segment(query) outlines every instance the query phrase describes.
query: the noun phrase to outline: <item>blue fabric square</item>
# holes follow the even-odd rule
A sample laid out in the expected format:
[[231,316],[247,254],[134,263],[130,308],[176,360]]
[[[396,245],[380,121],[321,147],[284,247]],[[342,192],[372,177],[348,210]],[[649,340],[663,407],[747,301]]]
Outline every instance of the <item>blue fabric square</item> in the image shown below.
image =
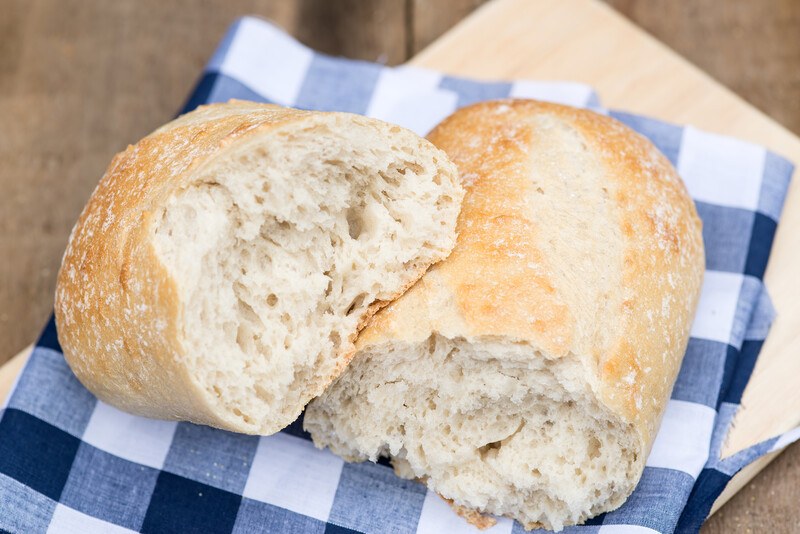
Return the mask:
[[275,506],[250,499],[243,498],[239,508],[233,532],[237,534],[248,534],[254,532],[271,532],[293,534],[321,534],[325,532],[326,524],[322,521]]
[[760,213],[756,213],[751,236],[749,243],[749,247],[746,264],[744,270],[745,274],[763,279],[777,227],[777,223],[772,219]]
[[136,531],[142,525],[159,472],[152,468],[123,459],[105,452],[86,443],[82,443],[79,449],[61,498],[62,503],[81,512]]
[[606,514],[603,521],[603,525],[637,525],[647,527],[665,533],[673,531],[686,501],[693,487],[694,479],[686,473],[676,470],[651,467],[646,467],[635,491],[621,507]]
[[328,521],[352,529],[368,532],[381,532],[390,523],[395,532],[415,532],[427,489],[422,484],[397,477],[391,469],[369,462],[344,465]]
[[322,111],[342,111],[362,114],[366,113],[373,92],[381,71],[381,66],[369,62],[351,61],[344,64],[340,60],[323,55],[314,55],[298,95],[293,105],[303,109],[312,109]]
[[584,525],[602,525],[605,517],[606,513],[602,513],[598,515],[587,519],[584,523]]
[[723,380],[726,362],[729,358],[729,351],[735,349],[726,344],[715,341],[695,338],[690,338],[684,359],[679,372],[672,394],[673,399],[697,403],[715,408],[717,404],[718,389]]
[[739,273],[744,272],[745,266],[748,261],[748,243],[751,239],[751,235],[754,224],[755,213],[751,211],[705,203],[697,201],[696,206],[703,223],[703,236],[706,254],[706,268],[712,270]]
[[325,534],[362,534],[361,531],[354,530],[344,527],[339,526],[334,524],[328,523],[325,530]]
[[204,426],[181,422],[177,427],[164,466],[164,470],[231,492],[241,494],[244,489],[255,452],[258,445],[258,436],[253,436],[236,434]]
[[693,506],[685,507],[674,530],[675,534],[696,534],[708,516],[714,503],[732,477],[713,469],[706,468],[702,470],[693,488],[689,498]]
[[741,401],[742,396],[756,363],[759,354],[763,344],[763,340],[745,340],[740,351],[735,363],[735,371],[732,372],[730,382],[725,390],[721,392],[721,401],[739,405]]
[[58,501],[65,484],[80,443],[79,439],[48,423],[17,409],[7,408],[3,414],[0,424],[0,472],[26,485],[51,499]]
[[677,166],[678,156],[680,151],[683,135],[683,127],[667,123],[651,118],[618,111],[611,111],[609,115],[623,123],[649,139],[669,160],[673,166]]
[[458,95],[457,105],[460,107],[486,100],[504,98],[508,97],[511,90],[512,84],[505,82],[481,82],[460,78],[446,76],[442,78],[439,88],[452,91]]
[[226,533],[232,532],[241,500],[241,496],[181,477],[168,472],[162,471],[158,477],[141,531],[142,533],[183,532]]
[[6,475],[0,474],[0,530],[13,533],[36,532],[46,532],[56,506],[56,502],[30,487]]
[[206,72],[196,84],[194,89],[179,113],[181,115],[190,112],[200,106],[210,102],[210,97],[219,74],[215,72]]
[[716,403],[713,407],[718,410],[720,405],[724,401],[733,381],[735,380],[738,363],[741,352],[741,350],[728,345],[727,350],[727,355],[724,361],[723,379],[717,393],[717,399]]
[[62,352],[60,344],[58,340],[55,319],[54,315],[51,315],[44,329],[36,343],[35,347],[42,347],[51,349],[58,352]]
[[[96,398],[79,382],[66,363],[62,354],[48,348],[36,347],[31,355],[24,371],[20,377],[18,386],[9,399],[9,407],[18,409],[49,423],[77,437],[82,436],[97,402]],[[55,395],[41,394],[44,392],[59,392]]]

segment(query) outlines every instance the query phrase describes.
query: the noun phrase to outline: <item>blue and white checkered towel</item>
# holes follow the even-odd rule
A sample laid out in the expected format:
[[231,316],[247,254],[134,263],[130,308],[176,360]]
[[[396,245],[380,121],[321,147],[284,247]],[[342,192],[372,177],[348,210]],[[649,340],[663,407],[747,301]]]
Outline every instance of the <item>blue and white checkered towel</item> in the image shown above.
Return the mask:
[[[279,434],[262,438],[234,434],[192,424],[159,421],[130,416],[98,401],[79,384],[63,360],[51,320],[36,347],[0,418],[0,529],[12,532],[79,532],[83,534],[115,532],[470,532],[474,530],[422,485],[397,478],[388,466],[380,464],[346,464],[329,452],[314,449],[299,421]],[[649,137],[680,171],[703,219],[708,269],[687,353],[638,489],[621,508],[566,531],[611,533],[696,532],[713,503],[733,474],[757,457],[780,448],[800,436],[797,432],[771,439],[721,462],[718,453],[774,315],[762,279],[793,166],[761,147],[732,139],[625,113],[610,114]],[[459,106],[490,98],[520,96],[600,108],[593,90],[582,84],[520,81],[509,83],[476,82],[409,67],[394,68],[318,55],[264,21],[245,17],[231,28],[186,107],[236,98],[271,102],[304,108],[358,112],[403,125],[423,134]],[[520,525],[503,518],[489,533],[523,532]]]

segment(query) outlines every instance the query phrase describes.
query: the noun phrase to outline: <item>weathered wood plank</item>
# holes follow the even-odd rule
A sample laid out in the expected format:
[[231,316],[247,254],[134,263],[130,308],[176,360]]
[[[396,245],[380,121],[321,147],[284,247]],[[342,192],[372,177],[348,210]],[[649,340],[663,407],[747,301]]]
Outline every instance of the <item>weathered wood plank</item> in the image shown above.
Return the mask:
[[292,31],[302,41],[316,49],[325,53],[398,65],[407,59],[408,40],[406,35],[407,13],[407,0],[384,0],[379,2],[360,0],[300,0]]
[[728,87],[796,133],[800,133],[800,22],[800,3],[796,0],[764,0],[757,2],[749,0],[696,0],[686,1],[664,0],[604,0],[636,23]]
[[488,0],[408,0],[410,12],[409,16],[411,40],[409,57],[414,55],[423,49],[482,4]]

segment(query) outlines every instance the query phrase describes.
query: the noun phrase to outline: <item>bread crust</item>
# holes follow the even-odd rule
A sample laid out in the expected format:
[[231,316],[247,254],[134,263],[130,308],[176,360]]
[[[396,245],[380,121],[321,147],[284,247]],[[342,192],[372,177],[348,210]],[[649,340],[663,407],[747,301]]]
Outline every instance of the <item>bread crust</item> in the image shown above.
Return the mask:
[[[59,340],[66,359],[80,381],[101,400],[133,414],[172,420],[185,420],[240,432],[266,434],[278,431],[291,420],[260,428],[244,424],[242,419],[214,408],[214,398],[194,380],[183,358],[186,349],[181,330],[183,310],[177,284],[159,260],[153,242],[155,218],[172,195],[190,184],[196,172],[236,143],[266,131],[309,124],[326,114],[242,101],[204,106],[167,124],[115,156],[73,228],[58,275],[55,302],[55,314]],[[309,384],[308,399],[320,393],[345,367],[354,353],[355,330],[339,351],[336,373],[323,382]],[[351,117],[385,132],[396,127],[366,118]],[[359,328],[385,303],[377,301],[363,314]],[[411,285],[425,272],[423,267],[415,273]]]
[[[393,342],[421,343],[433,334],[469,340],[496,339],[535,346],[549,359],[573,355],[581,359],[592,390],[601,403],[634,429],[640,444],[636,467],[640,476],[665,409],[686,348],[702,282],[705,261],[700,219],[685,187],[672,165],[647,139],[613,119],[585,110],[527,100],[505,100],[477,104],[460,110],[436,127],[427,137],[457,164],[467,192],[457,226],[458,241],[450,257],[435,266],[407,293],[377,314],[357,339],[357,352]],[[600,221],[604,225],[581,235],[566,229],[573,215],[548,213],[548,202],[566,203],[575,194],[575,210],[592,209],[586,219]],[[577,160],[594,162],[579,172],[600,173],[598,190],[577,191],[565,170]],[[577,249],[574,264],[568,265],[552,251]],[[595,231],[605,232],[602,241],[593,236]]]

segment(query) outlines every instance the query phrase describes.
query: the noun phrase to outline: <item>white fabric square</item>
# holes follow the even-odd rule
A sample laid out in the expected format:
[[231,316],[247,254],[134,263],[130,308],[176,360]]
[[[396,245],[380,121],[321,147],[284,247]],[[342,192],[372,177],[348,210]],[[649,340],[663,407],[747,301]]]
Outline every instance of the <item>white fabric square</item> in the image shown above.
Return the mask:
[[684,130],[677,166],[677,170],[684,180],[692,199],[725,206],[742,208],[755,211],[758,206],[766,153],[764,148],[736,139],[700,131],[688,125]]
[[650,467],[666,468],[683,471],[696,479],[705,464],[709,454],[711,437],[713,431],[716,414],[715,410],[705,405],[679,400],[669,400],[661,425],[646,463]]
[[86,428],[82,440],[101,450],[136,463],[143,464],[156,469],[161,469],[167,456],[177,424],[176,422],[164,421],[135,416],[121,411],[100,401],[98,401]]
[[382,70],[373,92],[366,115],[405,127],[420,135],[425,135],[436,125],[453,112],[457,108],[458,97],[457,93],[437,88],[443,77],[440,73],[412,67],[400,67],[393,69],[387,68]]
[[743,279],[743,274],[706,270],[695,318],[691,330],[692,337],[722,342],[729,344]]
[[47,531],[48,533],[65,534],[114,534],[133,533],[134,531],[128,529],[85,514],[59,503],[56,507]]
[[[290,105],[294,103],[303,83],[309,65],[313,57],[312,51],[295,41],[273,26],[254,18],[244,18],[241,22],[235,37],[220,67],[221,72],[240,81],[256,92],[279,104]],[[281,69],[276,69],[274,65],[281,65]]]
[[267,437],[261,437],[243,494],[245,497],[276,506],[323,521],[327,521],[332,507],[343,465],[343,461],[329,451],[316,449],[310,441],[280,433]]
[[587,107],[592,93],[592,88],[583,84],[567,82],[555,84],[555,83],[528,81],[517,81],[512,84],[510,96],[516,98],[530,98],[578,107]]
[[442,533],[465,534],[508,534],[512,532],[514,522],[507,518],[498,518],[497,524],[488,530],[481,530],[467,522],[464,518],[458,516],[446,502],[435,492],[427,491],[421,512],[416,532],[418,534],[437,534]]

